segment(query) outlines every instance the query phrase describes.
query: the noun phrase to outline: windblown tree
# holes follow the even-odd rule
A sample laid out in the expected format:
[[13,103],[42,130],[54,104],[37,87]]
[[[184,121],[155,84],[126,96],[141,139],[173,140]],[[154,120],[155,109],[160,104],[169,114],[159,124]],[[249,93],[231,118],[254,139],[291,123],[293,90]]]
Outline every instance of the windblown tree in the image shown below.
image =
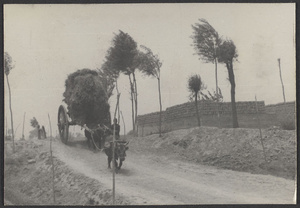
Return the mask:
[[97,70],[98,72],[98,74],[101,80],[102,85],[105,90],[105,95],[107,96],[107,100],[108,99],[112,96],[114,88],[116,87],[116,82],[119,76],[119,72],[117,71],[115,71],[109,67],[109,63],[107,62],[106,62],[102,64],[101,68]]
[[140,53],[140,58],[141,62],[140,69],[142,72],[148,76],[150,76],[155,77],[158,81],[159,102],[160,109],[159,124],[159,135],[161,138],[162,122],[162,108],[161,97],[160,78],[160,71],[162,64],[162,63],[159,58],[158,55],[154,55],[150,48],[149,50],[146,46],[141,45],[141,49],[142,48],[146,51],[145,53],[143,52]]
[[215,65],[215,76],[216,82],[217,104],[217,114],[219,118],[219,108],[218,101],[219,103],[218,90],[218,81],[217,70],[218,58],[219,48],[222,42],[221,38],[219,36],[218,32],[209,24],[207,20],[203,19],[199,19],[199,23],[195,23],[195,25],[192,25],[193,33],[192,37],[193,41],[193,46],[200,58],[202,60],[207,63],[214,63]]
[[[100,69],[98,69],[98,73],[101,80],[102,80],[103,86],[106,92],[106,95],[108,99],[112,96],[113,92],[113,91],[116,87],[116,90],[119,97],[119,92],[118,87],[117,80],[119,76],[120,72],[115,70],[108,64],[111,64],[107,61],[103,63]],[[117,107],[118,113],[119,111],[119,105],[117,105]],[[117,111],[115,111],[114,116],[115,119],[116,115]],[[119,113],[118,114],[118,124],[120,119],[119,117]]]
[[108,62],[108,66],[113,70],[121,72],[129,77],[131,99],[132,105],[132,120],[133,130],[135,133],[135,128],[138,108],[137,91],[137,86],[136,82],[135,71],[139,64],[139,58],[138,53],[137,44],[130,35],[120,30],[118,34],[114,36],[112,43],[112,47],[108,51],[106,57],[106,61]]
[[226,40],[220,45],[219,56],[219,61],[225,64],[228,72],[228,75],[229,81],[231,85],[231,96],[232,116],[232,122],[233,128],[238,128],[239,126],[238,122],[236,105],[235,96],[235,86],[236,88],[235,82],[235,78],[233,68],[233,63],[236,59],[237,60],[238,55],[235,44],[234,43],[232,40]]
[[10,72],[14,67],[14,65],[11,57],[8,52],[5,52],[4,55],[4,70],[7,82],[9,93],[9,103],[11,118],[11,124],[12,134],[13,148],[13,152],[15,152],[14,138],[14,134],[13,119],[13,115],[11,103],[11,91],[8,76]]
[[198,126],[201,126],[200,117],[198,107],[198,100],[200,97],[200,93],[203,88],[204,88],[204,84],[202,82],[200,75],[193,75],[189,77],[188,82],[188,89],[191,93],[190,98],[194,98],[195,100],[196,115],[197,115]]

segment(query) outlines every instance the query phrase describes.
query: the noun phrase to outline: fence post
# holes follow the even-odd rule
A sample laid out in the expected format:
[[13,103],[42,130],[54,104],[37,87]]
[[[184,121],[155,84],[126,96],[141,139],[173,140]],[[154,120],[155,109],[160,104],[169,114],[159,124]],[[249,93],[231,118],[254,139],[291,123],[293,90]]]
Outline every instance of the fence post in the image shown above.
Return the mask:
[[122,119],[124,127],[124,138],[126,134],[126,129],[124,119],[122,112],[121,110],[120,112]]
[[283,95],[284,103],[285,105],[286,103],[285,94],[283,80],[282,81],[281,69],[280,62],[280,58],[276,59],[278,60],[279,72],[281,82]]
[[263,142],[262,134],[260,120],[258,110],[257,99],[255,94],[255,98],[256,110],[258,122],[260,135],[261,144],[263,149],[264,157],[265,161],[267,162],[265,150]]
[[[115,205],[115,168],[116,170],[115,163],[115,135],[116,137],[115,133],[115,129],[116,127],[114,124],[113,135],[113,148],[112,146],[113,152],[112,150],[113,156],[112,160],[113,162],[113,205]],[[117,101],[115,110],[114,117],[115,118],[117,110],[119,106],[119,101],[120,93],[118,93],[117,97]]]
[[5,157],[7,153],[7,138],[8,134],[7,125],[7,118],[5,115],[5,133],[4,140],[5,148],[4,146],[5,152]]
[[24,127],[25,119],[26,111],[24,114],[23,120],[23,124],[22,135],[22,139],[25,139],[24,132]]
[[48,116],[50,128],[50,153],[52,168],[52,181],[53,197],[53,201],[54,205],[56,203],[55,196],[55,186],[54,181],[55,177],[54,166],[52,154],[52,130],[50,118],[49,114],[48,112]]

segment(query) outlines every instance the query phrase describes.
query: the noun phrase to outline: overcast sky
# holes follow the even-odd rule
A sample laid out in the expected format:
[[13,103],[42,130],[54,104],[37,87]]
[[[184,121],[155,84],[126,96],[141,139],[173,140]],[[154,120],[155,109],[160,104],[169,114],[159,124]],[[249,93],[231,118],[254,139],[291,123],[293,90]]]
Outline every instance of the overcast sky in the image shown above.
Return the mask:
[[[205,18],[218,32],[222,37],[233,39],[239,53],[238,62],[233,63],[236,83],[236,101],[253,101],[256,95],[259,100],[263,100],[267,104],[273,104],[283,102],[282,92],[277,59],[281,59],[282,76],[285,88],[286,101],[292,101],[296,100],[295,69],[295,4],[290,3],[272,4],[200,3],[174,4],[106,4],[50,5],[4,5],[4,50],[9,53],[15,63],[15,67],[11,72],[9,76],[12,93],[12,104],[14,116],[14,126],[17,138],[21,138],[23,115],[26,111],[25,130],[25,136],[31,130],[30,119],[34,116],[49,131],[48,118],[48,112],[52,120],[53,136],[57,131],[57,111],[62,102],[65,81],[68,75],[79,69],[85,68],[96,69],[101,67],[107,50],[111,45],[111,40],[119,30],[126,32],[140,45],[144,45],[152,49],[154,53],[158,54],[163,63],[161,70],[162,105],[164,110],[168,107],[183,103],[188,102],[187,80],[190,75],[199,74],[210,92],[215,90],[214,64],[204,64],[195,53],[191,37],[193,31],[191,25],[196,23],[201,18]],[[138,115],[154,112],[159,110],[157,79],[142,76],[138,73],[137,79],[138,95]],[[127,131],[132,129],[131,114],[131,106],[128,77],[122,75],[118,81],[121,94],[120,106],[124,116]],[[218,64],[218,82],[226,102],[230,102],[230,86],[225,65]],[[8,105],[8,92],[5,88],[5,113],[10,127],[10,117]],[[116,92],[110,100],[112,112],[115,107]],[[80,129],[71,127],[71,131]]]

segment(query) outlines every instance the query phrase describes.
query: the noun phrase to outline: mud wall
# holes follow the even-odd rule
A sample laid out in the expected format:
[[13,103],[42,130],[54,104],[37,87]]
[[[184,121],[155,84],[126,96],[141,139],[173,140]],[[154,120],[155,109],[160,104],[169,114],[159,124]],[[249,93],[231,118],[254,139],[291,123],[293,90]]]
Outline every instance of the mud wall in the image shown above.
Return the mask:
[[[195,103],[193,102],[190,102],[186,103],[170,107],[166,109],[166,120],[168,121],[179,118],[188,117],[194,116],[196,113]],[[198,102],[198,108],[201,115],[217,115],[217,109],[219,106],[219,113],[222,115],[231,114],[232,111],[230,102],[219,103],[218,107],[216,102],[202,101]],[[256,106],[255,102],[238,102],[236,103],[237,113],[246,113],[251,114],[256,113]],[[258,103],[257,101],[258,111],[261,113],[265,111],[265,106],[264,101],[259,101]]]
[[271,114],[276,114],[280,117],[286,115],[291,116],[295,116],[295,112],[296,112],[295,108],[296,108],[295,102],[287,102],[284,104],[285,103],[280,103],[276,104],[268,105],[265,107],[266,111],[266,113]]
[[[278,126],[280,125],[279,121],[280,115],[283,111],[284,105],[282,104],[271,105],[265,106],[264,101],[257,101],[258,115],[256,109],[256,102],[252,101],[247,102],[237,102],[236,104],[238,117],[239,127],[244,128],[262,128],[267,128],[271,126]],[[186,103],[170,107],[162,112],[162,131],[164,132],[197,126],[197,121],[195,103],[191,102]],[[232,128],[231,102],[219,103],[219,107],[220,117],[217,116],[217,103],[205,101],[199,101],[198,106],[200,116],[201,126],[212,126],[226,128]],[[139,116],[138,117],[138,135],[143,136],[159,132],[159,112],[156,112]],[[295,102],[286,103],[286,111],[290,115],[295,115]]]

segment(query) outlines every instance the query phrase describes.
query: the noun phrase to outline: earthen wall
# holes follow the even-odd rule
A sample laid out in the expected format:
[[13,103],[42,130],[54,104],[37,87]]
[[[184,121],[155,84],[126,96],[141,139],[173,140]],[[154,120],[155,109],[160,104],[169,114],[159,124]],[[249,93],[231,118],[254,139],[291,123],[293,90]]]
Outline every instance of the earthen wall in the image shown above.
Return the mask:
[[[279,120],[280,115],[283,111],[284,104],[268,105],[266,107],[264,101],[250,101],[248,102],[237,102],[236,105],[238,117],[239,127],[244,128],[267,128],[271,126],[276,126],[280,125]],[[193,101],[170,107],[163,111],[162,112],[162,131],[164,132],[197,126],[197,121],[195,104]],[[200,116],[201,126],[214,126],[224,128],[231,128],[232,124],[231,103],[229,102],[219,103],[219,118],[217,115],[217,103],[205,101],[199,101],[198,106]],[[140,136],[143,136],[159,132],[159,112],[155,112],[148,114],[138,116],[138,132]],[[295,102],[289,102],[291,103],[286,103],[285,108],[289,115],[295,115]]]

